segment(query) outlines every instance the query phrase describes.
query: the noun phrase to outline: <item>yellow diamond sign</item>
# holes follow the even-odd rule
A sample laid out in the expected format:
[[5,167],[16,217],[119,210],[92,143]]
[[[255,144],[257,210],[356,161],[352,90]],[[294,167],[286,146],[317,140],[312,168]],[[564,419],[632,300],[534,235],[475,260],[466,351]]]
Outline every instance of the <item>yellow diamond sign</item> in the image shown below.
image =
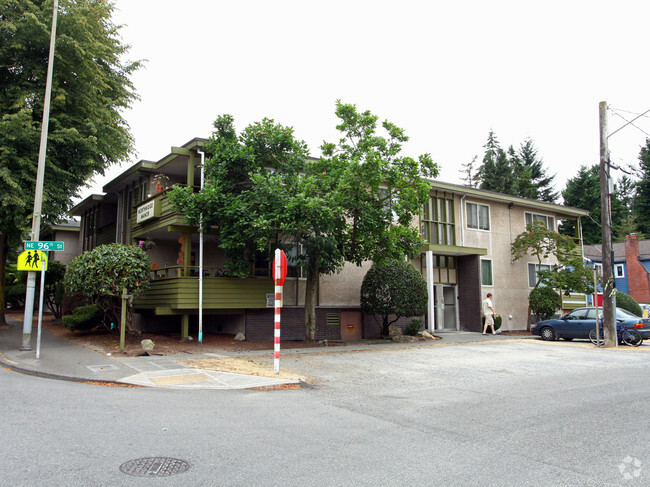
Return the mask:
[[[43,270],[47,271],[47,265],[48,261],[47,252],[32,250],[25,250],[18,256],[17,265],[17,270],[28,271],[39,271]],[[44,263],[41,262],[44,258]],[[44,270],[42,267],[44,264]]]

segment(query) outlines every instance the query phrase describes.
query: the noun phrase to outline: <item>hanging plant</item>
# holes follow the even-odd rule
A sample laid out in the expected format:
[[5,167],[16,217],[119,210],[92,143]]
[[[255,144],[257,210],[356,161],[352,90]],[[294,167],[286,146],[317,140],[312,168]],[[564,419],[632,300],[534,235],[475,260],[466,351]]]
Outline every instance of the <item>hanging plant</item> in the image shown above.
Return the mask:
[[144,240],[139,240],[137,245],[145,251],[151,250],[151,249],[155,248],[155,243],[151,238],[149,234],[150,233],[147,233]]

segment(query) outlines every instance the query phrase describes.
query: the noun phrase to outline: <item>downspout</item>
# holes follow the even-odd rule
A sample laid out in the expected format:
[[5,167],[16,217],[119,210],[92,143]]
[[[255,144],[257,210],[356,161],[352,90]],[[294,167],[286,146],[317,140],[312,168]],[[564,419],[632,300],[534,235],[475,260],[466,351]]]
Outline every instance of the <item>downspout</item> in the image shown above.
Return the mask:
[[464,210],[463,203],[466,196],[467,195],[463,194],[460,200],[460,204],[461,224],[461,246],[464,246],[464,238],[465,234],[464,229],[465,228],[464,221]]
[[[201,212],[199,226],[200,224],[199,233],[199,303],[198,326],[198,338],[199,344],[202,344],[203,328],[203,253],[204,238],[202,213]],[[200,170],[200,190],[203,191],[204,181],[204,152],[197,148],[197,153],[201,155]]]

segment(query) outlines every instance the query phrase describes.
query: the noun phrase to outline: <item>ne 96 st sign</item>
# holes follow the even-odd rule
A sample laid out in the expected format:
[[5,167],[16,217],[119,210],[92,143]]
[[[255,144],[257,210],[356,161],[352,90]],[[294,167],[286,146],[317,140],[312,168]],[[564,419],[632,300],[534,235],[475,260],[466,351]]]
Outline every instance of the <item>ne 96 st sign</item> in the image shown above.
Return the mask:
[[25,251],[33,251],[35,250],[40,251],[64,251],[64,242],[54,241],[25,241]]

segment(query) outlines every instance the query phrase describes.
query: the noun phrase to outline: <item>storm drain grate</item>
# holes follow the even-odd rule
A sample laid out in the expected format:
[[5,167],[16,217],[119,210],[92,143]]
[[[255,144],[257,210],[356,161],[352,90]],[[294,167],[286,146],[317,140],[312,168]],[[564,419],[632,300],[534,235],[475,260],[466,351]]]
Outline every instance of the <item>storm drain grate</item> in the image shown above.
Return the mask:
[[160,457],[154,457],[150,458],[142,458],[129,461],[120,466],[120,471],[129,475],[143,477],[162,477],[169,476],[185,472],[190,466],[188,462],[179,459]]

